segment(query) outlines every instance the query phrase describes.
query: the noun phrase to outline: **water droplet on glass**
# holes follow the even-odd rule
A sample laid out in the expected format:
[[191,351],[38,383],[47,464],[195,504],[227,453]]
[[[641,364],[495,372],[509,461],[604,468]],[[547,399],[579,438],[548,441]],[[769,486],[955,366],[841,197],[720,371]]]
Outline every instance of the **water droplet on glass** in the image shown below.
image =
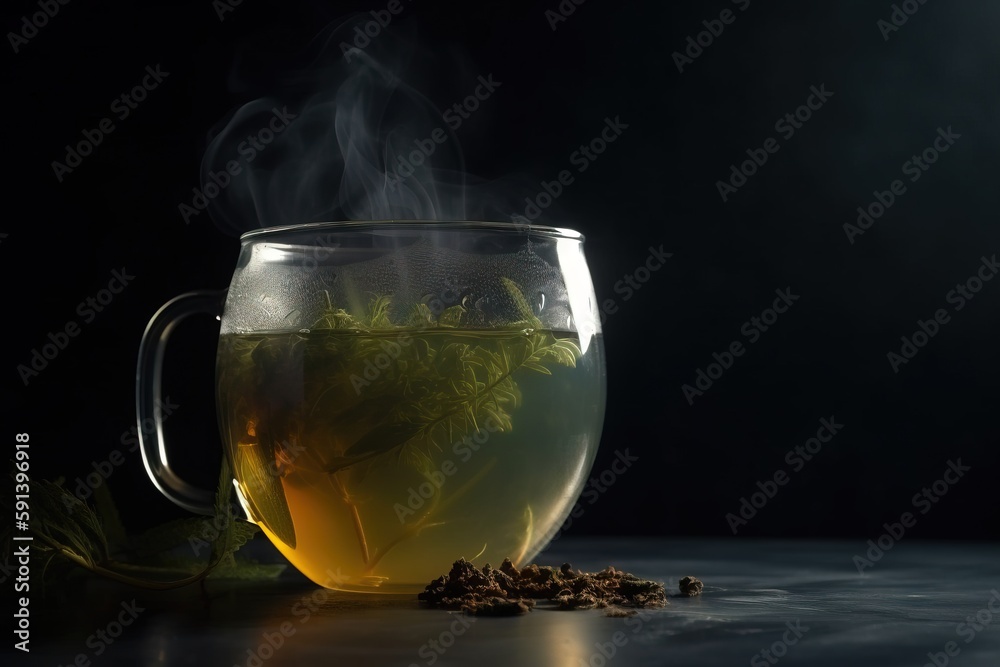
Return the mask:
[[534,305],[535,313],[536,315],[540,315],[543,309],[544,309],[546,297],[544,292],[538,292],[535,297]]

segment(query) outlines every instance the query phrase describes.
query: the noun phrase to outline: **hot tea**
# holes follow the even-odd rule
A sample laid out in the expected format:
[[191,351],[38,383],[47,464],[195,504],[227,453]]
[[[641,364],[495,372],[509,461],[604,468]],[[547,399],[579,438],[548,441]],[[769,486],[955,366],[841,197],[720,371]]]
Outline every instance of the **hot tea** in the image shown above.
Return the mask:
[[571,229],[522,224],[467,221],[379,220],[314,223],[267,228],[246,233],[228,289],[188,292],[168,301],[151,319],[140,344],[136,391],[140,426],[140,447],[146,472],[163,496],[190,512],[217,516],[224,497],[185,481],[171,461],[157,405],[162,396],[164,352],[172,329],[190,314],[210,314],[220,321],[216,369],[217,415],[232,484],[244,513],[293,564],[317,584],[336,589],[377,592],[416,592],[459,557],[475,564],[526,563],[557,534],[587,482],[599,442],[605,403],[605,373],[599,312],[579,233]]

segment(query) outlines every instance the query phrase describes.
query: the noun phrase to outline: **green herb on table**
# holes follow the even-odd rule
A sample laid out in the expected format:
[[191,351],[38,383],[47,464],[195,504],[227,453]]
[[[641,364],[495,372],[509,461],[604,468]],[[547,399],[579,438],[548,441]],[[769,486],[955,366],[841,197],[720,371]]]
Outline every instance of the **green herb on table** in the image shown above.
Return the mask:
[[[276,576],[285,567],[265,565],[235,558],[235,554],[260,528],[235,517],[230,500],[232,495],[231,471],[224,461],[215,503],[215,516],[176,520],[130,537],[126,532],[105,481],[95,489],[93,507],[75,496],[59,481],[31,481],[30,486],[31,512],[29,553],[40,565],[46,581],[63,580],[73,574],[83,572],[137,587],[162,590],[186,586],[208,578],[256,578]],[[207,562],[197,557],[198,540],[210,548]],[[1,537],[9,552],[12,541],[12,530],[9,526]]]

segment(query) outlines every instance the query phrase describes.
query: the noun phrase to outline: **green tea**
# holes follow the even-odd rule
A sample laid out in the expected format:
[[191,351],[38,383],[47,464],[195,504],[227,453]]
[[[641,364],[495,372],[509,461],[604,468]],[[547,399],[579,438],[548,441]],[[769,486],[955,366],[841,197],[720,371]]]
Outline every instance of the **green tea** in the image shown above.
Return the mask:
[[217,368],[220,425],[245,510],[295,566],[320,585],[347,590],[417,591],[459,557],[498,565],[506,557],[526,564],[558,530],[586,481],[599,440],[605,402],[601,337],[581,341],[575,333],[530,328],[490,330],[442,326],[371,327],[378,322],[378,301],[366,327],[336,317],[336,311],[312,330],[222,335]]

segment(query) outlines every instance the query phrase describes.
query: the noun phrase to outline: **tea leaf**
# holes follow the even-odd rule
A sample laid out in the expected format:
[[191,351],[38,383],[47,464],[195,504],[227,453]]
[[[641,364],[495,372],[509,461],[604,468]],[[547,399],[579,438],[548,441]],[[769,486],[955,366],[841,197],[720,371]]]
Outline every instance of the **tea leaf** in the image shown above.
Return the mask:
[[[245,489],[243,496],[250,508],[253,520],[261,522],[273,533],[290,547],[295,549],[296,543],[295,531],[280,476],[277,474],[274,443],[274,436],[266,424],[261,424],[258,428],[257,442],[239,443],[236,449],[235,462],[238,473],[238,478]],[[221,508],[217,499],[216,511],[217,515],[229,508],[228,499]],[[232,494],[231,476],[226,482],[226,499]],[[223,469],[228,472],[228,463]]]
[[[233,485],[232,471],[227,458],[223,457],[223,461],[220,472],[219,485],[216,495],[215,504],[215,519],[213,526],[221,526],[219,534],[212,542],[211,561],[216,563],[224,559],[231,561],[232,555],[250,539],[260,529],[256,526],[234,516],[232,499]],[[264,468],[264,476],[276,480],[280,486],[280,480],[268,474],[271,468]],[[283,508],[291,526],[291,521],[286,503]],[[284,494],[282,489],[280,497],[284,504]],[[294,546],[294,529],[291,538]]]
[[252,539],[260,530],[257,525],[238,519],[234,519],[231,530],[233,530],[226,546],[227,550],[226,555],[232,555]]
[[[405,446],[425,451],[442,450],[457,441],[480,430],[485,420],[490,419],[502,430],[511,430],[511,410],[520,405],[520,392],[511,376],[521,368],[551,376],[547,363],[574,366],[582,352],[573,341],[556,338],[552,333],[537,329],[518,338],[501,338],[491,345],[488,338],[476,344],[452,342],[422,350],[420,358],[401,356],[396,365],[405,368],[405,374],[395,375],[390,365],[365,389],[363,401],[351,409],[353,423],[364,423],[370,419],[355,419],[370,411],[384,416],[380,424],[359,437],[341,456],[329,461],[326,470],[332,473],[382,454],[389,454]],[[503,277],[504,287],[525,323],[537,328],[541,326],[517,284]],[[461,321],[462,306],[454,306],[440,313],[439,324],[448,327]],[[372,308],[382,308],[387,301],[374,300]],[[341,424],[345,413],[335,416]]]
[[[207,573],[204,578],[213,580],[226,579],[237,579],[248,580],[271,579],[280,575],[287,567],[285,563],[265,564],[237,555],[231,559],[225,559]],[[167,576],[196,576],[205,570],[204,564],[195,562],[186,554],[167,553],[162,555],[155,566],[146,565],[128,568],[135,575],[144,575],[156,577],[161,579]]]
[[444,309],[441,313],[438,319],[438,325],[444,327],[455,328],[460,326],[463,322],[466,310],[460,304]]
[[379,329],[390,328],[393,326],[389,318],[388,312],[391,303],[389,297],[383,296],[375,296],[369,306],[369,314],[368,318],[369,326],[374,329]]

